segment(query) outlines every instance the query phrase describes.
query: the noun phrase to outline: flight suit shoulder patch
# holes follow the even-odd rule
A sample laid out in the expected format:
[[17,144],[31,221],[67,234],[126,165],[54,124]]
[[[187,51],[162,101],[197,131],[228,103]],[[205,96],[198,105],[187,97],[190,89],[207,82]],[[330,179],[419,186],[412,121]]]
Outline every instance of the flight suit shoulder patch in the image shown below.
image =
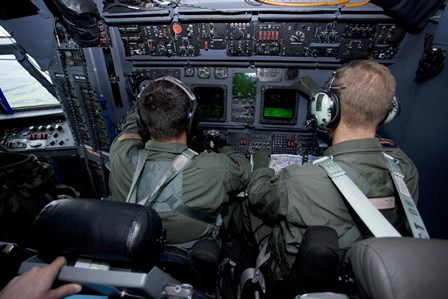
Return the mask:
[[119,141],[129,140],[133,139],[142,141],[142,139],[140,135],[139,134],[131,133],[123,133],[125,134],[121,134],[118,138]]
[[381,139],[380,138],[380,143],[383,147],[394,148],[398,148],[398,146],[394,141],[389,139],[383,139],[385,138]]

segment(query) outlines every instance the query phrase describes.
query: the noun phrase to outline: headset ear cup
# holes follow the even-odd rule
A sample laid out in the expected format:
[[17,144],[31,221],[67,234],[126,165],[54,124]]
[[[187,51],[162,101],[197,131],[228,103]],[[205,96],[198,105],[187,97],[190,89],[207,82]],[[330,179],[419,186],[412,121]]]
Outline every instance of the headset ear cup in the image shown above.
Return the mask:
[[326,93],[328,93],[331,99],[331,108],[330,106],[332,118],[331,119],[327,125],[327,128],[335,128],[339,124],[340,118],[340,103],[339,98],[336,93],[332,90],[330,90]]
[[192,100],[190,98],[190,102],[188,113],[188,131],[191,132],[193,124],[195,114],[198,104],[196,99]]
[[398,100],[396,96],[394,96],[392,100],[390,108],[384,119],[382,123],[385,124],[390,122],[394,119],[400,114],[401,110]]
[[310,113],[315,117],[318,127],[323,129],[336,127],[339,121],[340,116],[339,107],[339,99],[335,93],[330,90],[328,91],[323,91],[316,94],[314,96],[311,100],[310,108]]

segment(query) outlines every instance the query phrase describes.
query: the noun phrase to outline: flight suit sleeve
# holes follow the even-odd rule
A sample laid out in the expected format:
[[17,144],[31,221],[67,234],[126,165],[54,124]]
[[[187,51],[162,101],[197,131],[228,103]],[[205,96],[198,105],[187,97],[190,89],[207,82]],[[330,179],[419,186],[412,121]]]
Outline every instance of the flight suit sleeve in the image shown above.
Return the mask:
[[112,144],[109,157],[110,169],[109,187],[112,195],[112,200],[119,201],[125,201],[131,185],[133,173],[132,158],[137,150],[144,147],[144,143],[138,133],[139,129],[137,121],[137,117],[135,112],[129,112],[122,126],[122,131],[115,139]]
[[250,206],[257,212],[271,220],[274,220],[277,216],[280,204],[278,195],[281,191],[281,183],[278,176],[275,176],[275,170],[268,167],[262,167],[254,170],[248,186],[248,197]]
[[278,195],[279,189],[279,180],[275,176],[275,171],[269,167],[270,161],[268,149],[263,147],[253,154],[253,171],[248,190],[249,192],[249,201],[251,208],[262,215],[264,219],[274,220],[277,215],[279,207]]
[[137,114],[135,110],[132,110],[127,113],[126,118],[124,122],[121,127],[122,133],[126,134],[127,133],[134,133],[138,134],[139,130],[139,128],[137,118]]
[[223,154],[230,158],[231,162],[229,163],[228,174],[228,182],[230,187],[230,191],[240,191],[246,187],[249,181],[251,174],[251,166],[249,161],[244,155],[239,152],[235,150],[230,146],[224,146],[221,150],[221,154]]
[[115,150],[119,150],[122,148],[128,149],[133,147],[137,145],[143,146],[144,144],[142,137],[139,134],[139,128],[137,120],[137,115],[135,111],[133,111],[128,113],[124,122],[121,127],[122,131],[115,139],[112,144],[111,149],[111,153],[115,153]]

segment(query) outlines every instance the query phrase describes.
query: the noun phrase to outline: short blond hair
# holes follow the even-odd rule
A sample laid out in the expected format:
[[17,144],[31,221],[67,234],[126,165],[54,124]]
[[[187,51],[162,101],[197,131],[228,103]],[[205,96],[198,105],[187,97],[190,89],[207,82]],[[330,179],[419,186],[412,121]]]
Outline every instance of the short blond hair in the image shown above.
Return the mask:
[[340,107],[341,119],[350,127],[368,127],[377,126],[383,122],[391,106],[393,97],[395,96],[396,88],[396,82],[394,77],[386,66],[380,64],[373,60],[361,60],[341,68],[336,72],[336,76],[332,86],[340,88],[336,90],[340,100]]

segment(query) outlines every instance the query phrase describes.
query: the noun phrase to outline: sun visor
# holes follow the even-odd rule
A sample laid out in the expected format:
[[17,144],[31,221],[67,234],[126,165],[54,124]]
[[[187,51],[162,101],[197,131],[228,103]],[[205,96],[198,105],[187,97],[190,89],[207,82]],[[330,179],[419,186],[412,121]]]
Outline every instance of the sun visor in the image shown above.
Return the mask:
[[371,2],[384,9],[386,15],[391,17],[408,32],[412,34],[416,34],[421,32],[427,23],[429,19],[438,9],[445,0],[428,0],[424,1],[402,0],[371,0]]

